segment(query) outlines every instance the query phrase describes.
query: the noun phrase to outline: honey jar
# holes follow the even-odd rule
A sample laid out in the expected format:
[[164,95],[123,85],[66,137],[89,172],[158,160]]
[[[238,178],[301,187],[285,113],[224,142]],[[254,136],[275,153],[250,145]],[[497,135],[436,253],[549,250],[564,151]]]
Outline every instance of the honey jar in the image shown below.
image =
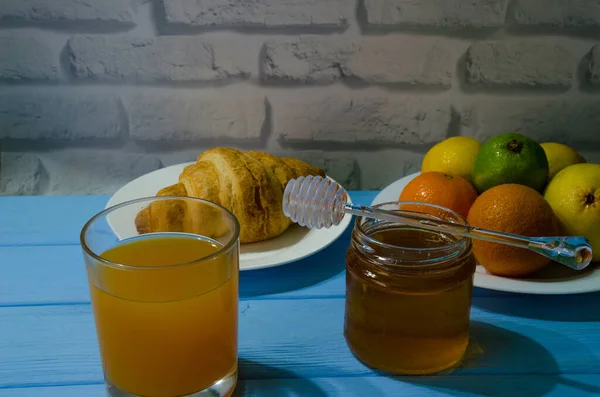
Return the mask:
[[[344,333],[348,346],[356,357],[370,367],[396,374],[430,374],[452,367],[461,360],[468,346],[471,299],[476,262],[472,253],[472,244],[469,238],[373,219],[360,217],[356,220],[346,258],[346,299]],[[434,205],[418,204],[419,215],[456,223],[467,224],[465,219],[453,211]],[[403,203],[395,202],[374,206],[378,208],[391,211],[404,211]]]

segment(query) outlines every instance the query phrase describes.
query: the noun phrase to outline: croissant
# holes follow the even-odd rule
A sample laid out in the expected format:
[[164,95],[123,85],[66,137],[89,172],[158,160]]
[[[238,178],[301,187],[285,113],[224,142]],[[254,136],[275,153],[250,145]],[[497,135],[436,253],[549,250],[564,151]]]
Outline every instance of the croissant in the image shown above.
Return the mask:
[[[278,157],[265,152],[251,151],[243,152],[235,149],[219,147],[207,150],[198,157],[196,163],[187,166],[180,175],[178,183],[161,189],[156,196],[183,196],[201,198],[223,206],[234,214],[240,223],[240,243],[249,243],[261,241],[278,236],[290,226],[291,220],[283,214],[282,203],[283,193],[288,182],[301,176],[318,175],[325,177],[324,171],[297,159]],[[206,205],[191,205],[182,200],[154,201],[150,206],[139,212],[136,218],[136,227],[139,233],[159,232],[190,232],[204,235],[208,237],[220,236],[226,233],[226,223],[221,219],[218,211]]]

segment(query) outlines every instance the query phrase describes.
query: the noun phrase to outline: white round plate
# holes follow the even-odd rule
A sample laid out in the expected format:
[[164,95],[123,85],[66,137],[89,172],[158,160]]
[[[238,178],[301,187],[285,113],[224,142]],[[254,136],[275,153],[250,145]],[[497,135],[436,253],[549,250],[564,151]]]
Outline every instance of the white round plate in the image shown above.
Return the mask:
[[[593,263],[583,271],[576,271],[556,263],[552,263],[531,277],[519,279],[496,276],[488,273],[481,265],[477,265],[474,281],[475,287],[508,292],[534,294],[574,294],[600,291],[600,267]],[[398,180],[384,188],[373,200],[372,205],[379,204],[385,202],[397,201],[400,194],[407,184],[421,173],[414,173]]]
[[[315,253],[325,248],[335,241],[345,230],[349,225],[352,217],[346,216],[338,226],[320,230],[304,228],[294,224],[278,237],[260,242],[241,245],[240,254],[240,270],[251,270],[277,266],[299,260]],[[106,208],[127,201],[140,198],[155,196],[160,189],[176,183],[184,167],[193,163],[189,162],[163,168],[144,175],[126,184],[115,193],[107,203]],[[134,223],[130,220],[136,218],[133,214],[131,217],[110,218],[110,225],[113,230],[118,230],[127,235],[136,235]],[[135,213],[142,209],[132,208]]]

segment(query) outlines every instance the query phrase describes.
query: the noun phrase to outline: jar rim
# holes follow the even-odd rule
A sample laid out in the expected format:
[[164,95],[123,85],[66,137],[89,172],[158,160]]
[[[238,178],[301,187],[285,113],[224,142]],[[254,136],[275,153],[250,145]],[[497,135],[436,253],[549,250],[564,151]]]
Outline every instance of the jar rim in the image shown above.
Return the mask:
[[[434,252],[446,250],[451,250],[461,245],[464,245],[468,237],[452,235],[457,237],[456,241],[446,245],[435,247],[429,247],[419,248],[407,247],[386,243],[373,238],[366,232],[363,226],[367,223],[362,221],[369,218],[361,216],[356,218],[356,224],[355,228],[358,232],[361,239],[365,240],[369,243],[386,249],[401,249],[408,252]],[[468,226],[468,222],[464,217],[453,210],[439,205],[421,202],[407,201],[391,201],[373,205],[372,208],[380,208],[386,206],[394,206],[400,212],[424,214],[422,212],[416,211],[402,210],[398,208],[402,205],[415,205],[439,209],[451,215],[460,222],[459,224]],[[440,219],[432,214],[425,214],[435,219]]]

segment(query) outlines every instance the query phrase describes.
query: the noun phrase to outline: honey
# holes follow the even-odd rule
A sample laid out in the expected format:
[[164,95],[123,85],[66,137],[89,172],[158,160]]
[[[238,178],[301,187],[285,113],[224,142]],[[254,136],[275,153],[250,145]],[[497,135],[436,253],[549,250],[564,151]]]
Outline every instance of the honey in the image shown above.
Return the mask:
[[[468,344],[471,300],[475,267],[476,263],[472,251],[470,239],[378,220],[358,218],[352,234],[351,244],[346,255],[346,304],[344,334],[350,349],[359,360],[372,367],[397,374],[430,374],[452,367],[462,359]],[[438,219],[465,224],[464,218],[449,210],[437,210]],[[397,210],[399,203],[379,205],[379,209]]]

